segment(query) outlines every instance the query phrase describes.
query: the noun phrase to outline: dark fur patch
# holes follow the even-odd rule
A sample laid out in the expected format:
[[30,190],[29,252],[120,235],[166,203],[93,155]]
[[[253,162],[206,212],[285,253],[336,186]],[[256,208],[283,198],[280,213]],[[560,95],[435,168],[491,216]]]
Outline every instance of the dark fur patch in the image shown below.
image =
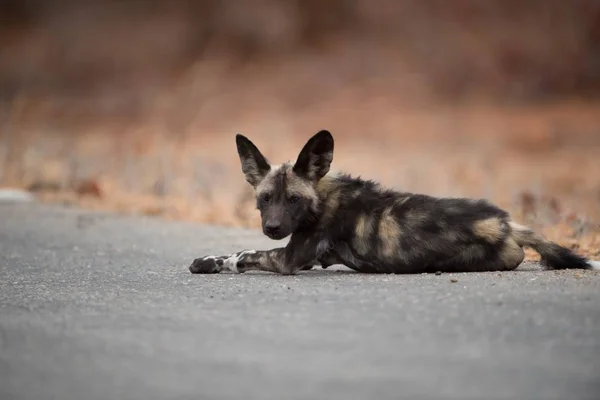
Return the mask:
[[541,262],[550,269],[569,269],[573,268],[582,269],[590,269],[591,267],[588,263],[586,258],[577,255],[570,250],[557,244],[551,243],[548,247],[547,251],[542,255]]

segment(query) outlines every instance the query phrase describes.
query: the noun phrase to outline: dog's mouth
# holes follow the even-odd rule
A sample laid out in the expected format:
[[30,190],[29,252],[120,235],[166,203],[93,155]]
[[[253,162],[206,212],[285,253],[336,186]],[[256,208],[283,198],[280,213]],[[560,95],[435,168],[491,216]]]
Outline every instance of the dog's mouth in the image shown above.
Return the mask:
[[266,236],[273,240],[281,240],[288,236],[289,234],[280,233],[274,234],[265,233]]

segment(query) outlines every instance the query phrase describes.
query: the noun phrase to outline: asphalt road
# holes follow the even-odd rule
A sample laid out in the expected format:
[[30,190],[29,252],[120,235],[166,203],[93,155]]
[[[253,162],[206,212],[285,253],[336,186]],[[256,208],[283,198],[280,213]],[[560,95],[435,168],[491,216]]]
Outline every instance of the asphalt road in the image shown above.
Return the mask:
[[195,257],[250,248],[270,248],[278,244],[252,231],[116,216],[31,204],[0,204],[0,399],[145,399],[521,399],[600,399],[600,273],[596,271],[545,272],[530,263],[511,273],[420,275],[362,275],[340,267],[302,272],[296,276],[282,276],[266,273],[191,275],[187,268]]

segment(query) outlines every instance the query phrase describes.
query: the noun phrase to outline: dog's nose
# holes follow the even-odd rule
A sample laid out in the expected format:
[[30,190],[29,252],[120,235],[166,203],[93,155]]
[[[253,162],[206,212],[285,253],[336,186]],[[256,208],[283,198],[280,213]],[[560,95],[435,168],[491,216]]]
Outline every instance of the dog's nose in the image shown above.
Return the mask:
[[265,232],[270,235],[274,235],[278,233],[280,230],[280,224],[270,223],[265,225]]

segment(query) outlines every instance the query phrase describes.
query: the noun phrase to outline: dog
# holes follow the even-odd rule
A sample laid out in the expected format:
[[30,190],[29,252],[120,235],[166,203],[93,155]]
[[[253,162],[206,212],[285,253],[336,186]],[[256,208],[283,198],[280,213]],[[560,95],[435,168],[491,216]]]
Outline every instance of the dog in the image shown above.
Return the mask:
[[514,222],[508,213],[484,199],[456,198],[443,198],[388,189],[374,181],[330,171],[334,148],[334,138],[328,130],[321,130],[308,140],[294,162],[273,166],[248,138],[240,134],[236,134],[236,146],[245,179],[254,189],[264,235],[275,241],[290,237],[287,246],[265,250],[245,250],[222,256],[207,256],[195,259],[189,267],[191,273],[217,273],[228,270],[237,273],[255,270],[291,275],[318,265],[324,268],[339,263],[361,273],[386,273],[403,274],[437,272],[465,272],[508,271],[516,269],[524,259],[524,247],[531,247],[541,255],[541,264],[547,269],[600,269],[600,262],[587,260],[568,249],[545,239],[527,227]]

